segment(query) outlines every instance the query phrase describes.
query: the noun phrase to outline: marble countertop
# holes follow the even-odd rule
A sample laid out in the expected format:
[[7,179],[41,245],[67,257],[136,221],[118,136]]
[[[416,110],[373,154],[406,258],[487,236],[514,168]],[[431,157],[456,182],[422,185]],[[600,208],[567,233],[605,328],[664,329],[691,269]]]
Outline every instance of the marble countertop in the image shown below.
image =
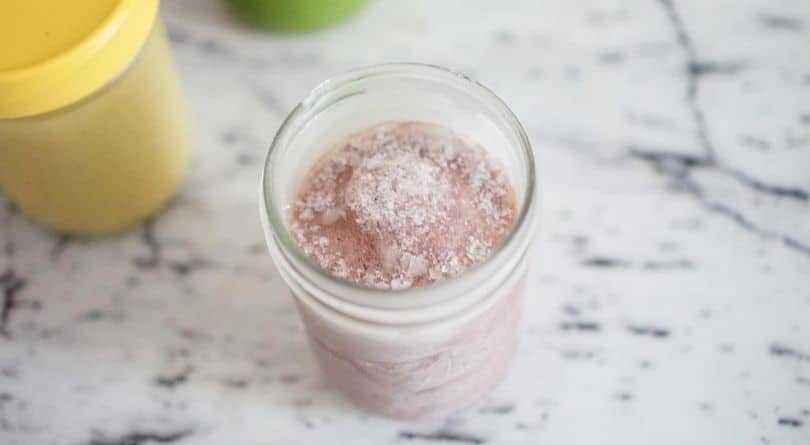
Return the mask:
[[[810,1],[630,0],[621,2],[553,0],[468,0],[420,1],[374,0],[350,23],[305,36],[272,36],[244,29],[230,19],[217,0],[169,0],[162,10],[196,126],[195,158],[183,189],[169,207],[148,223],[116,237],[81,240],[47,233],[21,216],[3,199],[0,219],[0,443],[5,445],[290,444],[341,443],[364,444],[685,444],[810,444]],[[470,74],[499,93],[524,122],[542,163],[542,210],[518,355],[504,383],[477,404],[443,421],[404,423],[359,413],[324,385],[310,356],[291,301],[265,249],[257,212],[257,183],[265,150],[285,113],[317,82],[353,67],[388,61],[418,61],[441,64]]]

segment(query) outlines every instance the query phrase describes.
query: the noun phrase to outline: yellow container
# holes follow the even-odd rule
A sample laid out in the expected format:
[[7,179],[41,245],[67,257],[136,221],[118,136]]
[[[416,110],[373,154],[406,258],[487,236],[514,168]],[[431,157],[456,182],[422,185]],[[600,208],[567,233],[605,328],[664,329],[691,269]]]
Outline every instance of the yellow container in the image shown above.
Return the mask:
[[173,65],[164,28],[158,17],[158,0],[2,0],[0,4],[0,175],[0,186],[25,214],[47,226],[60,231],[79,234],[100,234],[121,230],[144,219],[164,205],[177,189],[185,172],[189,156],[189,125],[187,112]]

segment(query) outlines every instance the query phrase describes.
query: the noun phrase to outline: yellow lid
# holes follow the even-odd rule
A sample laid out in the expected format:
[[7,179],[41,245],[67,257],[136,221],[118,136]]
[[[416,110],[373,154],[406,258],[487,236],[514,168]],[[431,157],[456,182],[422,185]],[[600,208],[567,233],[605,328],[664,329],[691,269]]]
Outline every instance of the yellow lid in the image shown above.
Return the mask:
[[100,88],[122,71],[137,54],[152,28],[158,11],[158,0],[0,0],[0,118],[14,118],[34,115],[54,110],[78,101]]

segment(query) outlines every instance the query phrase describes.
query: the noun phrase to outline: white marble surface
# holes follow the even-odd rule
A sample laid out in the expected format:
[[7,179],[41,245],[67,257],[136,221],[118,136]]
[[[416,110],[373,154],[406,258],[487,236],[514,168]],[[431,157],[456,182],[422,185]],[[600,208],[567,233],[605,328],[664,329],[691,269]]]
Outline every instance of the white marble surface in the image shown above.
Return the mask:
[[[418,1],[374,0],[351,22],[324,32],[294,38],[265,35],[239,27],[214,0],[168,0],[162,6],[196,127],[195,159],[179,197],[150,223],[120,236],[91,240],[59,237],[39,229],[4,203],[0,212],[0,293],[3,302],[0,344],[0,443],[5,445],[288,444],[339,443],[368,444],[650,444],[808,444],[810,435],[810,1],[592,0],[468,0]],[[403,60],[439,63],[468,73],[499,92],[522,119],[540,156],[544,175],[541,229],[533,250],[533,268],[520,349],[506,381],[480,403],[442,422],[400,423],[359,413],[324,386],[308,352],[290,300],[263,246],[256,205],[257,182],[265,149],[284,114],[318,81],[355,66]]]

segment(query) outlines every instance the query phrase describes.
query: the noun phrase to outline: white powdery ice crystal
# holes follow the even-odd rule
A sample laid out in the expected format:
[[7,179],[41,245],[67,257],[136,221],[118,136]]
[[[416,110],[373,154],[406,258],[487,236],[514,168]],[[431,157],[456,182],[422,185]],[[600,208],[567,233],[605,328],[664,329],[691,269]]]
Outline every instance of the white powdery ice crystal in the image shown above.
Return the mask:
[[482,147],[466,142],[450,130],[431,124],[407,122],[381,124],[351,136],[336,149],[326,154],[313,168],[299,193],[293,209],[291,227],[295,241],[316,262],[334,275],[369,287],[399,289],[426,284],[457,275],[487,258],[510,230],[516,215],[514,191],[508,178]]

